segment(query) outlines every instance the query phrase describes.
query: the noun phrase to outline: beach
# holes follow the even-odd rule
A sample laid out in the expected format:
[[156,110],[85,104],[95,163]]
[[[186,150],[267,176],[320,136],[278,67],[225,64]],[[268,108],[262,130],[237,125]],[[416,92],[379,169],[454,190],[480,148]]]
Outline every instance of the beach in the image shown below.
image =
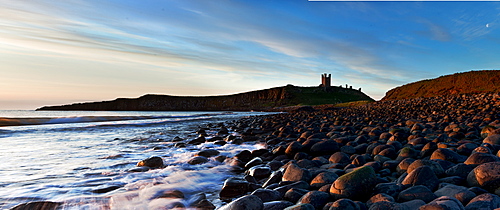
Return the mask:
[[[159,140],[157,136],[145,139],[127,139],[136,143],[149,153],[131,157],[130,149],[99,156],[101,161],[117,160],[129,162],[118,164],[118,170],[112,170],[108,167],[96,172],[96,178],[84,182],[88,190],[69,198],[39,198],[28,203],[18,197],[15,201],[26,206],[47,205],[67,209],[183,209],[451,209],[500,208],[500,160],[498,154],[500,147],[500,95],[495,93],[458,95],[377,102],[357,107],[315,109],[311,107],[302,107],[287,113],[263,113],[258,116],[235,116],[200,120],[182,128],[183,135]],[[146,126],[141,131],[153,134],[166,133],[165,128],[158,130]],[[9,207],[14,206],[11,198]]]

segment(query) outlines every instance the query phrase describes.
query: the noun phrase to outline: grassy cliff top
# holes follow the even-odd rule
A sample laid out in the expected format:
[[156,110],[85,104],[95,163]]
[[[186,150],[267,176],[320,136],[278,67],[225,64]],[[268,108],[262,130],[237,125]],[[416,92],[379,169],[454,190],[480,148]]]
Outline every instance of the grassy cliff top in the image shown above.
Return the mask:
[[388,91],[381,101],[388,100],[395,100],[416,98],[423,97],[432,97],[455,94],[468,94],[492,92],[500,92],[500,70],[484,70],[480,71],[472,71],[443,76],[433,79],[419,81],[394,88]]

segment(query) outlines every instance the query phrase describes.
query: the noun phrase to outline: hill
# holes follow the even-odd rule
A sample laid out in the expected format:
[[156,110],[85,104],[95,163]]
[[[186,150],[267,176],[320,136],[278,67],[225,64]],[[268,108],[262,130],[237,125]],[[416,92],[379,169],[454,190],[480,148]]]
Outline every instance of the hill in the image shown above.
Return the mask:
[[383,101],[388,100],[392,100],[407,99],[423,97],[431,97],[455,94],[468,94],[494,92],[500,92],[500,70],[484,70],[482,71],[472,71],[442,76],[434,79],[424,80],[408,84],[389,90],[381,100]]
[[365,101],[375,101],[359,90],[337,87],[322,88],[320,87],[299,87],[291,85],[285,86],[225,96],[200,96],[202,97],[186,96],[154,95],[145,95],[138,98],[120,98],[110,101],[80,103],[58,106],[45,106],[36,110],[91,110],[95,111],[99,110],[114,111],[242,111],[259,110],[263,111],[278,107],[302,105],[310,105],[333,104],[364,100]]

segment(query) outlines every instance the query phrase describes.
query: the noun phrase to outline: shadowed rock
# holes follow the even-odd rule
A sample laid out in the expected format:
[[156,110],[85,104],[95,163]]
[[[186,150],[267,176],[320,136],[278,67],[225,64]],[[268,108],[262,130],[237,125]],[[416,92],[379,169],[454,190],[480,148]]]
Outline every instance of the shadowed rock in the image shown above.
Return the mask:
[[344,175],[340,176],[332,185],[330,189],[330,193],[333,199],[347,198],[355,200],[365,200],[369,198],[370,194],[377,183],[377,178],[375,172],[372,167],[365,166],[356,170]]

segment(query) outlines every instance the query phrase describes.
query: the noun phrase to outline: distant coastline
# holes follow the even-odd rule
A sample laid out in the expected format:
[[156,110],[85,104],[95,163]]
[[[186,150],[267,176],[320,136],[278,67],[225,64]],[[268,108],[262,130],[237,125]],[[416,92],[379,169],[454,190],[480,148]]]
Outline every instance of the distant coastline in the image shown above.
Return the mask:
[[36,110],[77,110],[82,111],[86,110],[91,111],[271,111],[277,108],[284,107],[302,105],[313,105],[334,104],[358,101],[375,101],[370,97],[357,89],[338,87],[301,87],[290,85],[285,86],[230,95],[220,96],[181,96],[159,95],[145,95],[138,98],[120,98],[110,101],[79,103],[57,106],[45,106]]

